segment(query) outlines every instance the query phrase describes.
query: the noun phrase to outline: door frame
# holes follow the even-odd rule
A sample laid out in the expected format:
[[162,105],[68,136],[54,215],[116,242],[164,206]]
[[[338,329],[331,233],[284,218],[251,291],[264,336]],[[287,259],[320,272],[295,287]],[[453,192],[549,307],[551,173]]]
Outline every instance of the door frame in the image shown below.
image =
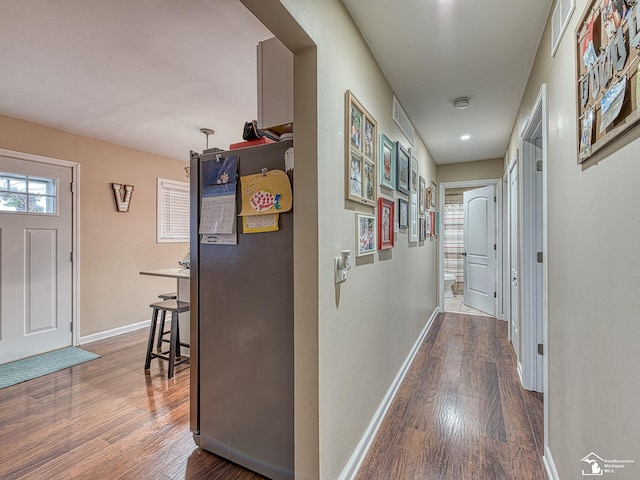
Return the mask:
[[[520,327],[521,335],[522,379],[523,387],[529,390],[546,392],[548,351],[544,352],[541,360],[537,352],[538,338],[546,347],[548,285],[547,281],[548,253],[547,242],[547,112],[546,84],[542,84],[521,132],[519,141],[522,158],[519,167],[520,187],[521,241],[520,264]],[[542,137],[541,152],[543,166],[542,171],[542,197],[541,205],[537,204],[535,188],[536,163],[535,148],[529,140],[533,140],[539,130]],[[536,215],[542,215],[542,279],[537,278],[537,269],[535,232]]]
[[18,160],[35,162],[45,164],[71,168],[71,172],[73,185],[72,196],[72,249],[73,253],[72,272],[72,284],[71,288],[72,298],[71,306],[72,336],[72,345],[79,345],[80,320],[79,297],[80,271],[80,249],[79,226],[80,196],[80,164],[76,162],[10,150],[0,148],[0,156],[11,158]]
[[443,182],[439,184],[438,193],[438,209],[442,224],[441,229],[442,234],[438,236],[438,261],[439,265],[438,270],[438,287],[439,311],[444,313],[444,211],[445,193],[446,189],[454,188],[481,187],[494,185],[496,194],[496,202],[494,203],[496,210],[496,243],[497,247],[496,258],[496,318],[503,320],[502,315],[502,286],[503,282],[502,265],[503,258],[502,251],[502,242],[497,240],[502,238],[503,232],[501,207],[503,191],[501,178],[492,178],[492,179],[449,182]]

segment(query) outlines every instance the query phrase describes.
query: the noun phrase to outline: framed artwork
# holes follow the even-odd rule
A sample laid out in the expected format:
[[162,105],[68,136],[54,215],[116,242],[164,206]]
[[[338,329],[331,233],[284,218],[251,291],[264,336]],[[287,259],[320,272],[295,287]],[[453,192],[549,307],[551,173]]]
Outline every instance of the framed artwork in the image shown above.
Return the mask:
[[418,185],[419,181],[418,176],[418,162],[416,158],[411,154],[411,160],[410,181],[411,187],[410,189],[411,193],[418,193]]
[[347,199],[369,205],[375,206],[377,197],[376,166],[377,144],[377,123],[351,92],[347,91],[345,95],[345,131],[349,133],[345,136],[346,152],[345,156],[346,160],[345,172],[346,170],[345,195]]
[[419,216],[419,241],[423,242],[426,238],[426,217],[422,216]]
[[427,187],[426,186],[425,195],[425,204],[427,209],[431,207],[432,195],[432,189],[431,185]]
[[431,212],[427,212],[425,216],[424,233],[424,237],[425,239],[431,236],[432,223],[432,219]]
[[409,205],[409,242],[418,242],[419,238],[419,231],[418,208],[418,197],[417,192],[410,194]]
[[396,183],[396,149],[394,143],[389,140],[384,134],[380,134],[379,171],[380,185],[390,190],[394,190]]
[[398,198],[398,205],[399,227],[400,229],[404,229],[408,228],[409,216],[408,210],[409,206],[408,201],[402,198]]
[[438,237],[440,229],[440,216],[439,212],[436,211],[435,216],[435,234],[436,238]]
[[394,245],[394,234],[395,212],[395,205],[393,201],[379,196],[378,201],[378,249],[381,250],[392,248]]
[[376,252],[376,219],[374,215],[365,214],[356,212],[356,257],[372,254]]
[[432,238],[436,236],[437,232],[437,216],[436,212],[432,210],[432,211],[429,212],[429,225],[427,230],[427,234]]
[[419,178],[419,185],[418,189],[419,195],[419,206],[420,214],[424,214],[427,207],[426,206],[426,185],[425,180],[421,175]]
[[407,195],[411,192],[409,190],[410,184],[409,172],[410,164],[410,159],[408,151],[404,149],[400,142],[396,142],[396,162],[397,166],[396,171],[396,190]]
[[434,208],[436,207],[437,187],[436,183],[433,181],[431,181],[431,198],[430,205],[433,209]]

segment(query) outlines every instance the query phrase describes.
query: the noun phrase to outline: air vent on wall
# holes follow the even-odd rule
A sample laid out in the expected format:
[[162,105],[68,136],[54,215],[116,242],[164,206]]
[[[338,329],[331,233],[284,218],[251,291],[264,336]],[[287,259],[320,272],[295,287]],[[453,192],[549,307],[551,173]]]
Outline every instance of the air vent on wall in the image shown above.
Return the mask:
[[393,99],[392,114],[394,122],[397,124],[400,129],[404,134],[412,146],[416,145],[415,144],[414,136],[415,134],[414,128],[409,118],[405,112],[397,99],[394,94]]
[[554,57],[564,32],[567,27],[572,14],[575,8],[575,0],[556,0],[552,15],[551,23],[551,56]]

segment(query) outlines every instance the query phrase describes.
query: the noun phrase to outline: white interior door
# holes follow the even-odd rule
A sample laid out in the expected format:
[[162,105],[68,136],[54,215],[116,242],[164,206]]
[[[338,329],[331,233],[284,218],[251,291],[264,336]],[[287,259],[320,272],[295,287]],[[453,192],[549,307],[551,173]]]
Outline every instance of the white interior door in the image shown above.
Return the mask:
[[519,295],[518,284],[519,280],[518,261],[519,252],[518,233],[518,165],[515,161],[509,172],[509,226],[508,230],[509,238],[509,248],[510,280],[510,337],[516,356],[519,362],[520,356],[519,310]]
[[72,341],[72,196],[71,192],[72,168],[45,164],[0,156],[0,364],[71,345]]
[[495,185],[484,187],[464,192],[463,197],[464,221],[464,264],[465,268],[464,295],[464,303],[468,306],[475,308],[491,315],[495,315],[496,278],[495,274],[496,252],[496,233],[495,217],[496,213],[495,192]]

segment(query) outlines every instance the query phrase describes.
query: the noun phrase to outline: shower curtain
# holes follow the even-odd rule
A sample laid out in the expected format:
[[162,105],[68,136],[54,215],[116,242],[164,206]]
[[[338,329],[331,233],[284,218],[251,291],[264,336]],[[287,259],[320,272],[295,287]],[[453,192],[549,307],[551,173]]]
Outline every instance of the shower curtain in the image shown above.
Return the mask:
[[464,266],[462,253],[464,248],[463,241],[463,228],[464,222],[463,207],[462,203],[452,203],[444,205],[444,269],[445,273],[452,274],[456,276],[456,283],[454,286],[454,292],[462,290],[464,278]]

